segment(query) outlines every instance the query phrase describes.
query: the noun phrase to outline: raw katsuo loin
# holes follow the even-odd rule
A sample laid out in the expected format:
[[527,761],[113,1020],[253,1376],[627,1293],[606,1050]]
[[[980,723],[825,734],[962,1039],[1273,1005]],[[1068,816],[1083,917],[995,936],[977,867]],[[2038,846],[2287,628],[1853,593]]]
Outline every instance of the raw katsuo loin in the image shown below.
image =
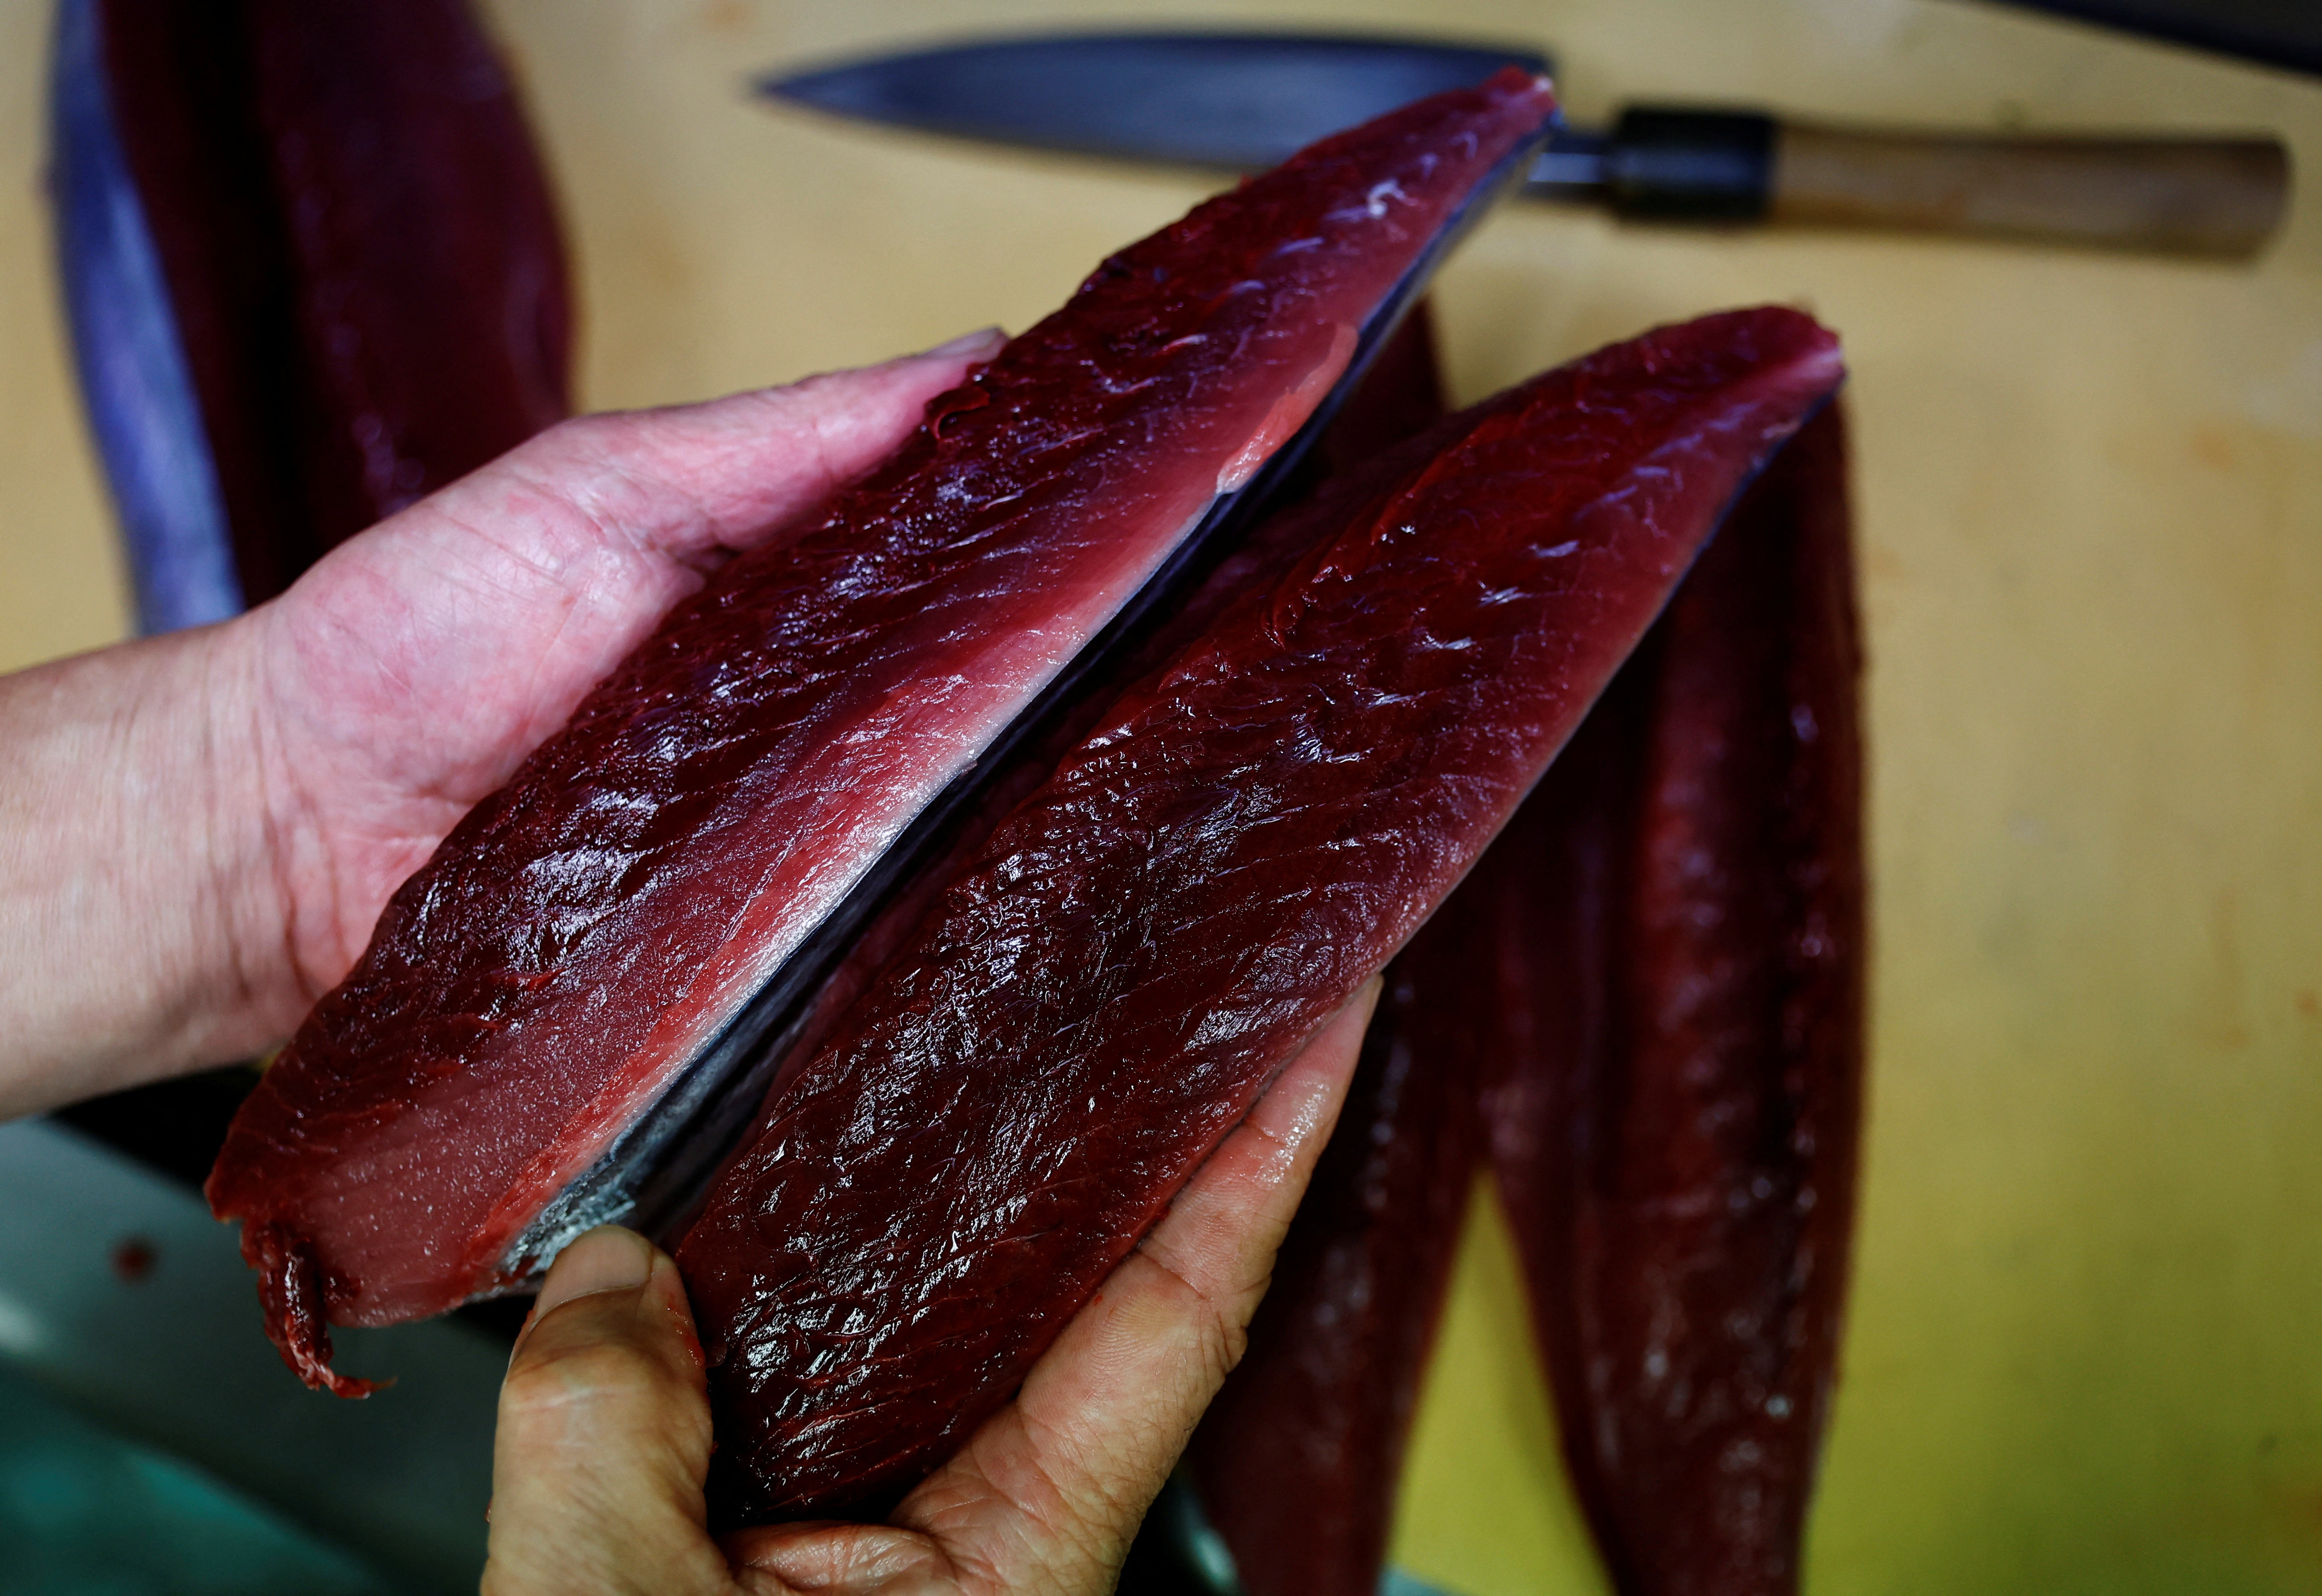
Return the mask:
[[1237,540],[1465,223],[1528,162],[1554,105],[1546,83],[1513,70],[1330,138],[1106,261],[1067,304],[940,399],[900,452],[808,520],[725,567],[674,613],[393,897],[355,971],[320,1002],[237,1120],[207,1188],[217,1214],[240,1220],[278,1345],[307,1381],[357,1393],[330,1372],[326,1322],[379,1325],[523,1286],[580,1231],[608,1219],[665,1229],[750,1118],[833,971],[897,889],[944,852],[998,774],[1112,679],[1108,670]]

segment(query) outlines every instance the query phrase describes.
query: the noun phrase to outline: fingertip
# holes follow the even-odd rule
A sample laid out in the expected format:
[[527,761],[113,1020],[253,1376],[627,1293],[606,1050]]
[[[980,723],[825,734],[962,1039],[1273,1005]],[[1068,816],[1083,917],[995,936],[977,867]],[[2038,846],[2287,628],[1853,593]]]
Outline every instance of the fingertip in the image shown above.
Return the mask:
[[610,1226],[588,1232],[567,1246],[553,1263],[502,1385],[496,1436],[487,1596],[540,1591],[724,1589],[725,1563],[703,1531],[702,1490],[714,1436],[698,1354],[674,1261],[637,1233]]
[[608,1226],[594,1228],[567,1245],[555,1260],[520,1331],[511,1357],[521,1352],[535,1327],[549,1313],[577,1300],[616,1292],[643,1291],[644,1300],[656,1304],[671,1321],[698,1370],[707,1365],[681,1273],[673,1257],[639,1234],[619,1227]]
[[698,1373],[706,1375],[708,1362],[679,1266],[670,1254],[656,1248],[653,1271],[647,1284],[647,1296],[656,1301],[671,1321]]
[[602,1226],[590,1230],[568,1245],[554,1261],[543,1284],[533,1312],[535,1319],[577,1298],[603,1291],[638,1289],[651,1278],[661,1253],[641,1235],[617,1226]]
[[1275,1087],[1290,1084],[1294,1074],[1326,1085],[1335,1113],[1335,1100],[1358,1063],[1363,1040],[1383,990],[1383,975],[1374,975],[1320,1026]]
[[921,360],[968,359],[974,360],[988,359],[1004,346],[1008,335],[998,325],[990,325],[945,342],[910,358]]
[[1383,978],[1373,976],[1318,1026],[1254,1105],[1246,1125],[1259,1136],[1256,1144],[1239,1149],[1241,1160],[1213,1157],[1212,1165],[1246,1164],[1244,1173],[1259,1176],[1261,1186],[1286,1181],[1294,1186],[1292,1199],[1303,1190],[1312,1163],[1333,1128],[1362,1054],[1365,1035],[1383,988]]

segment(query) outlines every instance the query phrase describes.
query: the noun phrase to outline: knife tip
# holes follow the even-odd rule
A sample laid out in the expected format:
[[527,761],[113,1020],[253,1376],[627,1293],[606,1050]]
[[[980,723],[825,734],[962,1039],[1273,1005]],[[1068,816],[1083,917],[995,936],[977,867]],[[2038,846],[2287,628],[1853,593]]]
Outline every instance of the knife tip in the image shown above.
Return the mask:
[[748,93],[755,97],[785,100],[808,104],[815,103],[812,90],[815,78],[823,75],[817,73],[790,73],[769,70],[754,75],[746,80]]

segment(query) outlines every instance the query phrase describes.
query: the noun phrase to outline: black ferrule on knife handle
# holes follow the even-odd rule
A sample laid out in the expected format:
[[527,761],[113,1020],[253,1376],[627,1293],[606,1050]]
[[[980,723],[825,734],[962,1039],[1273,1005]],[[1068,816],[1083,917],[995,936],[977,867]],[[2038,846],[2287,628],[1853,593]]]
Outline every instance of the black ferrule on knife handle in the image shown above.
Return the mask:
[[1613,208],[1623,216],[1659,220],[1752,222],[1765,218],[1771,196],[1777,123],[1763,114],[1634,106],[1624,111],[1617,121],[1604,155],[1604,187]]

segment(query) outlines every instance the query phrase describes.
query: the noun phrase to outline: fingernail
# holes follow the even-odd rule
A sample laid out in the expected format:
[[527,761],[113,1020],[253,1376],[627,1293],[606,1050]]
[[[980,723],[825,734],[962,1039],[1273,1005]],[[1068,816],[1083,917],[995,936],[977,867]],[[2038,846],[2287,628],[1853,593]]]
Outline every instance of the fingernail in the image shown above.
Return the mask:
[[1005,342],[1005,332],[997,326],[988,326],[953,339],[924,351],[921,358],[952,357],[982,352]]
[[649,1279],[654,1263],[654,1248],[641,1235],[617,1227],[602,1227],[587,1232],[568,1245],[558,1257],[544,1284],[532,1315],[535,1321],[557,1307],[580,1297],[603,1291],[637,1289]]

